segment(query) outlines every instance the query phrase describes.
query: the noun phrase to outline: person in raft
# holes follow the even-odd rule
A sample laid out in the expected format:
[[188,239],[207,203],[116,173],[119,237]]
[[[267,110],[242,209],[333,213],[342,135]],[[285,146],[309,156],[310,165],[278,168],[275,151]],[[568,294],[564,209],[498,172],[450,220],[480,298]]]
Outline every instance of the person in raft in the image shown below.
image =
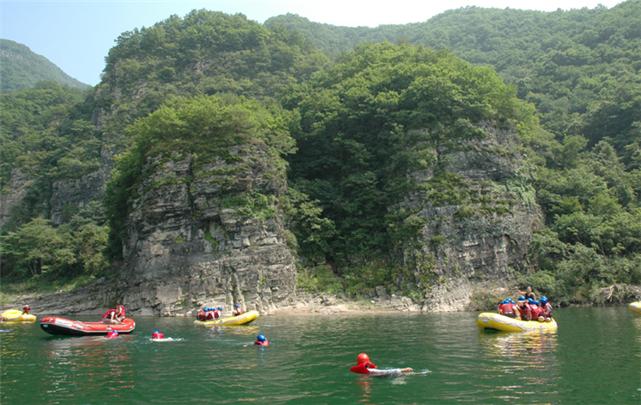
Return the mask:
[[525,291],[522,295],[524,295],[527,300],[532,299],[532,300],[536,300],[536,297],[535,292],[534,294],[531,286],[527,286],[526,290]]
[[388,370],[379,370],[375,364],[371,362],[369,356],[365,353],[360,353],[357,357],[357,365],[351,367],[350,371],[355,373],[362,374],[385,375],[389,375],[409,373],[415,371],[411,368],[407,368]]
[[234,309],[232,313],[233,316],[238,316],[243,314],[244,312],[241,307],[240,303],[236,303],[235,305],[234,303]]
[[543,311],[542,310],[539,306],[539,302],[533,299],[528,299],[528,304],[530,308],[531,314],[531,319],[529,320],[538,320]]
[[197,315],[197,319],[201,321],[205,321],[214,320],[219,318],[220,314],[218,311],[218,308],[214,307],[209,307],[205,306],[198,311]]
[[515,309],[516,309],[517,319],[524,320],[524,321],[532,319],[532,315],[531,310],[526,300],[525,296],[519,296],[517,300],[517,305]]
[[269,346],[270,343],[263,334],[259,334],[258,336],[257,334],[256,340],[254,343],[255,345],[260,346],[266,347]]
[[548,299],[546,296],[542,296],[539,302],[540,303],[539,307],[540,309],[538,321],[551,321],[553,308]]
[[513,318],[516,318],[516,310],[515,308],[516,306],[512,298],[506,298],[499,304],[498,308],[498,312],[499,314]]
[[108,310],[103,315],[101,320],[105,323],[121,323],[126,317],[126,308],[122,305],[117,305],[116,308],[112,308]]
[[153,332],[151,338],[154,339],[164,339],[165,337],[164,333],[160,331],[156,327]]
[[27,315],[30,314],[31,309],[29,305],[24,305],[22,309],[23,312],[22,313],[23,315]]

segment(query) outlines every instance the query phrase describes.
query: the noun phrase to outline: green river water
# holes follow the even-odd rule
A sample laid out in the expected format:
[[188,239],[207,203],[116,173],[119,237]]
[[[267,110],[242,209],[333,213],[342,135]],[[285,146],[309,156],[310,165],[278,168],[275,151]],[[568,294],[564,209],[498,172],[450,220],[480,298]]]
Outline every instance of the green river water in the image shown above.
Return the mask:
[[[43,333],[37,324],[0,326],[11,331],[0,334],[1,373],[0,400],[1,404],[223,404],[247,403],[268,404],[391,404],[468,403],[641,404],[641,320],[621,307],[611,308],[576,308],[557,310],[559,330],[556,335],[525,335],[479,332],[475,325],[476,313],[431,314],[304,316],[264,316],[250,326],[212,330],[195,326],[190,319],[138,317],[136,332],[111,340],[100,337],[56,337]],[[375,378],[352,374],[348,370],[360,351],[366,351],[379,367],[410,367],[427,373],[396,378]],[[183,340],[169,343],[155,343],[148,340],[154,326],[161,328],[165,334]],[[268,349],[256,348],[252,343],[257,332],[265,333],[273,343]]]

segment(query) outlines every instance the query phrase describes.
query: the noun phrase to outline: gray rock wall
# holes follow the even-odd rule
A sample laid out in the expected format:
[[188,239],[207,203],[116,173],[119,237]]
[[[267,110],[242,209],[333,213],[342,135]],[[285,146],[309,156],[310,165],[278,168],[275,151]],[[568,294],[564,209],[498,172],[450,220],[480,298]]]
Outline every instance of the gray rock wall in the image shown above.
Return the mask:
[[[418,193],[408,198],[407,204],[419,208],[418,215],[426,221],[420,236],[420,247],[406,253],[417,263],[415,271],[426,294],[424,309],[437,311],[460,310],[467,307],[476,286],[500,285],[513,278],[517,272],[527,271],[529,264],[525,261],[533,231],[541,224],[541,212],[534,198],[534,190],[529,183],[529,175],[524,158],[519,152],[518,139],[514,131],[496,128],[487,124],[484,129],[486,136],[481,140],[470,141],[456,151],[443,153],[440,158],[445,165],[445,170],[459,177],[466,190],[467,197],[461,203],[434,205],[425,194]],[[430,182],[433,172],[417,174],[423,182]]]
[[241,207],[226,203],[225,197],[258,189],[275,197],[284,190],[284,179],[267,179],[265,165],[269,164],[260,151],[238,147],[230,152],[236,157],[231,164],[222,160],[202,163],[191,154],[176,154],[169,159],[156,158],[148,163],[144,180],[139,186],[128,220],[128,238],[123,249],[127,264],[123,274],[122,301],[131,309],[150,314],[173,315],[185,313],[203,304],[229,305],[238,301],[249,308],[263,309],[288,297],[295,289],[295,271],[294,258],[286,244],[280,210],[276,203],[271,209],[272,214],[265,217],[250,215]]

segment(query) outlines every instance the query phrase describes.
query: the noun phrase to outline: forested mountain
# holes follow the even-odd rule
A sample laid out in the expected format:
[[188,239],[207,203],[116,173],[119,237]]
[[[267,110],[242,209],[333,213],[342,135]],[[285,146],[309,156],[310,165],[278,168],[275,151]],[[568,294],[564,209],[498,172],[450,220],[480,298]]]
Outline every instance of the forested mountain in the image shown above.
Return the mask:
[[631,0],[614,7],[551,12],[487,9],[473,7],[445,12],[423,23],[365,28],[336,27],[312,22],[292,14],[272,18],[264,24],[269,27],[290,30],[334,57],[362,43],[385,41],[418,44],[437,49],[446,49],[471,62],[492,65],[507,83],[515,85],[518,96],[534,104],[548,133],[540,132],[533,138],[523,138],[532,150],[528,154],[537,171],[536,179],[537,199],[543,207],[547,228],[536,235],[532,259],[544,270],[529,279],[552,292],[556,286],[567,296],[575,293],[577,299],[593,294],[595,286],[621,281],[641,282],[641,268],[639,264],[641,173],[641,41],[641,1]]
[[628,1],[610,9],[540,12],[467,8],[444,13],[424,23],[371,28],[347,28],[313,23],[293,15],[276,17],[261,25],[239,16],[201,10],[122,34],[109,54],[101,83],[87,94],[54,84],[0,94],[2,233],[0,241],[4,277],[54,279],[69,276],[110,277],[113,281],[104,299],[124,299],[137,309],[165,314],[186,310],[205,296],[270,304],[293,293],[297,273],[300,287],[370,295],[378,287],[410,296],[427,309],[463,308],[479,285],[525,282],[563,302],[596,301],[598,289],[616,283],[641,284],[641,30],[641,1]]
[[[639,110],[639,71],[641,64],[641,1],[631,0],[609,9],[603,7],[568,11],[547,12],[489,9],[470,7],[445,12],[422,23],[382,26],[375,28],[353,28],[314,23],[295,15],[278,16],[266,21],[265,26],[297,32],[308,42],[334,56],[361,43],[388,41],[395,43],[411,43],[438,49],[447,49],[469,62],[492,65],[506,81],[517,86],[519,96],[535,104],[542,117],[543,124],[555,133],[587,134],[593,143],[606,135],[614,138],[627,136]],[[618,96],[623,104],[614,111],[610,111]],[[611,117],[610,121],[603,122],[606,117]]]
[[44,57],[33,52],[25,45],[6,39],[0,39],[0,91],[8,91],[18,89],[34,87],[38,83],[44,81],[49,81],[74,88],[83,89],[90,87],[67,75],[60,68]]

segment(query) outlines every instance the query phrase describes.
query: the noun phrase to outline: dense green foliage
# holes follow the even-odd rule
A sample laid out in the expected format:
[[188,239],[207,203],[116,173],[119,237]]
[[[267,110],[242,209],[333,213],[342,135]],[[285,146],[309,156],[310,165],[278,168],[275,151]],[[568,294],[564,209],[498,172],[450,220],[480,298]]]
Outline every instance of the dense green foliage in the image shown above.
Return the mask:
[[[465,185],[456,183],[456,176],[446,170],[445,155],[466,148],[466,141],[483,138],[485,134],[481,126],[484,121],[516,128],[519,104],[514,94],[491,69],[473,66],[447,53],[437,53],[419,47],[382,44],[360,48],[341,59],[336,65],[320,74],[300,90],[301,100],[289,100],[298,106],[301,116],[301,132],[297,137],[299,152],[291,157],[293,186],[320,202],[326,216],[335,223],[336,233],[326,247],[326,259],[343,265],[393,257],[393,249],[412,242],[421,224],[411,209],[394,208],[415,191],[428,191],[429,204],[440,206],[464,191]],[[418,181],[412,174],[421,171],[432,171],[436,174],[428,181]]]
[[544,211],[547,227],[535,236],[533,260],[543,271],[521,278],[549,293],[568,300],[592,300],[598,288],[617,282],[641,283],[639,263],[641,233],[638,226],[641,195],[641,51],[641,1],[630,0],[610,9],[602,8],[551,12],[467,8],[445,12],[424,23],[368,28],[337,27],[315,23],[294,15],[278,16],[267,21],[265,25],[299,33],[307,42],[321,48],[334,57],[363,43],[385,41],[420,44],[435,48],[447,49],[471,62],[492,65],[507,82],[516,85],[518,96],[535,104],[545,131],[536,131],[524,138],[529,149],[528,156],[537,168],[537,198]]
[[593,145],[604,137],[610,137],[619,151],[623,146],[641,138],[639,119],[641,115],[641,79],[639,75],[641,63],[641,1],[630,0],[610,9],[601,7],[591,10],[586,9],[548,13],[533,11],[466,8],[445,12],[423,23],[381,26],[376,28],[360,28],[337,27],[315,23],[294,15],[278,16],[267,21],[266,25],[299,33],[307,41],[331,54],[351,49],[361,43],[386,41],[418,44],[437,49],[446,49],[472,63],[492,65],[506,81],[517,86],[519,96],[534,103],[541,114],[544,126],[556,134],[580,134],[588,137]]
[[4,39],[0,39],[0,91],[7,91],[34,87],[40,82],[45,81],[49,81],[74,88],[83,89],[88,87],[88,86],[65,74],[60,68],[44,57],[34,53],[26,46],[10,40]]
[[[133,141],[132,146],[119,158],[106,194],[107,213],[111,227],[110,252],[112,257],[120,258],[123,239],[126,235],[126,223],[133,199],[138,195],[141,184],[150,170],[151,159],[168,160],[189,156],[192,160],[191,166],[192,176],[175,180],[190,183],[209,164],[221,160],[229,164],[233,171],[225,174],[227,181],[221,183],[217,198],[221,208],[236,208],[246,215],[254,217],[269,216],[276,203],[272,198],[277,193],[278,183],[282,187],[286,177],[284,155],[292,152],[294,143],[287,130],[289,118],[284,112],[270,111],[256,101],[230,96],[203,96],[191,99],[176,98],[146,117],[138,120],[128,128],[128,135]],[[240,186],[237,177],[242,175],[235,166],[248,166],[251,159],[265,159],[260,175],[270,180],[261,188],[246,189]],[[249,148],[245,158],[231,152],[232,147]]]
[[[304,267],[298,280],[313,291],[328,283],[333,290],[392,283],[395,271],[404,271],[400,252],[412,243],[425,223],[414,208],[401,204],[408,195],[425,195],[431,205],[460,205],[459,217],[474,215],[466,185],[459,176],[444,170],[443,156],[485,135],[481,123],[518,129],[546,224],[535,235],[531,251],[532,272],[519,277],[540,290],[565,301],[592,301],[598,288],[619,282],[641,284],[641,11],[641,0],[629,0],[615,7],[551,12],[465,8],[444,13],[422,23],[372,28],[348,28],[314,23],[294,15],[276,17],[261,25],[240,16],[197,10],[182,18],[173,16],[151,27],[123,33],[109,54],[102,81],[89,95],[51,83],[0,95],[0,191],[7,194],[16,180],[27,189],[21,203],[12,212],[1,237],[3,273],[17,277],[44,274],[101,274],[108,266],[103,251],[110,231],[111,259],[119,258],[130,205],[146,178],[149,159],[192,154],[196,166],[227,156],[230,145],[262,145],[268,152],[267,175],[279,190],[236,189],[232,179],[218,203],[264,219],[283,209],[291,246],[297,249]],[[51,223],[51,204],[55,184],[70,184],[100,169],[111,170],[113,155],[125,151],[117,160],[103,210],[97,201],[82,210],[71,208],[61,222]],[[0,61],[3,87],[28,71]],[[21,47],[3,40],[0,44],[1,58]],[[427,182],[409,174],[424,172],[434,173]],[[285,181],[286,155],[291,167],[288,186]],[[488,206],[509,211],[492,200]],[[433,244],[446,242],[435,237]]]
[[46,275],[51,276],[71,277],[83,274],[98,275],[108,267],[108,263],[103,251],[107,243],[108,227],[99,225],[84,211],[73,217],[69,223],[55,228],[45,218],[37,217],[15,230],[0,237],[0,253],[3,259],[3,277],[23,278]]
[[0,188],[4,194],[12,191],[11,179],[28,180],[26,194],[23,204],[15,208],[10,223],[11,227],[28,221],[35,216],[50,216],[49,203],[53,183],[61,179],[75,179],[96,170],[100,165],[100,154],[101,142],[95,127],[90,120],[92,106],[90,100],[84,100],[82,92],[53,83],[42,83],[31,89],[25,89],[0,94]]
[[304,45],[297,35],[284,31],[271,31],[241,15],[230,15],[202,10],[194,10],[183,18],[174,16],[150,27],[123,33],[117,40],[117,44],[109,53],[102,82],[97,87],[97,105],[109,112],[104,130],[110,139],[120,142],[124,127],[137,118],[156,110],[170,95],[189,96],[228,93],[263,99],[277,98],[287,92],[291,85],[307,77],[328,61],[327,57],[319,51]]

